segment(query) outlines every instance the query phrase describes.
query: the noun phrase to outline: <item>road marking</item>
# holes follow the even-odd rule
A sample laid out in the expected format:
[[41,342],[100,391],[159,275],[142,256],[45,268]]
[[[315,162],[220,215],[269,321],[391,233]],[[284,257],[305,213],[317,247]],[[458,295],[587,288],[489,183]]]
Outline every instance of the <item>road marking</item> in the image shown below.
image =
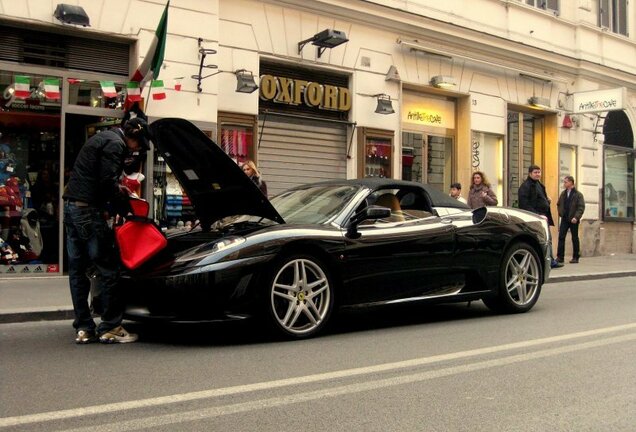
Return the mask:
[[542,350],[495,359],[482,361],[430,371],[383,379],[365,381],[353,384],[331,387],[319,390],[270,398],[260,399],[242,403],[231,404],[171,414],[136,419],[93,426],[71,429],[64,429],[63,432],[123,432],[195,421],[209,420],[216,417],[278,407],[293,404],[307,402],[396,386],[415,383],[458,374],[471,372],[554,356],[612,344],[636,340],[636,334],[628,334],[604,339]]
[[593,336],[603,335],[609,333],[636,329],[636,323],[621,325],[531,340],[477,349],[370,366],[277,380],[187,393],[107,404],[18,416],[0,418],[0,427],[4,427],[58,420],[125,411],[130,410],[219,397],[319,382],[343,378],[349,378],[362,375],[393,371],[436,363],[513,350]]

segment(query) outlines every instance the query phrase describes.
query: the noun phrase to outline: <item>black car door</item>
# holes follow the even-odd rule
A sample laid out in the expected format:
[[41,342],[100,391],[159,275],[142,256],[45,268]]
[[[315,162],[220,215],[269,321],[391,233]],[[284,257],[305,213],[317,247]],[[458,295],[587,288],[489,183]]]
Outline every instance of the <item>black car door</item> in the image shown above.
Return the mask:
[[431,215],[424,218],[401,222],[386,222],[379,221],[358,227],[359,238],[346,240],[343,271],[344,289],[341,298],[344,305],[363,304],[437,295],[444,292],[453,284],[453,269],[452,264],[455,238],[453,225],[436,216]]

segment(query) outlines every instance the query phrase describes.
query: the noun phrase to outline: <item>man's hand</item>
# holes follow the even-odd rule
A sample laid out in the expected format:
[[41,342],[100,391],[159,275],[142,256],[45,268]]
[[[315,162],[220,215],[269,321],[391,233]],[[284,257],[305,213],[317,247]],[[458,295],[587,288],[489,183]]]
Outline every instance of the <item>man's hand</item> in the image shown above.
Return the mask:
[[572,224],[575,224],[579,221],[575,218],[572,218],[571,221]]

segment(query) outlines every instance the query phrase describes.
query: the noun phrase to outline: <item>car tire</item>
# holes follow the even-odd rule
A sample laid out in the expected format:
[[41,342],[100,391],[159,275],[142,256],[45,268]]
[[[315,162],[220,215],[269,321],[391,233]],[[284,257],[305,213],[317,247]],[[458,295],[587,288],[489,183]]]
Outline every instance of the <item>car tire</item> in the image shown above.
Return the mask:
[[274,262],[266,280],[266,294],[264,298],[265,317],[277,335],[290,339],[302,339],[316,335],[324,328],[331,315],[334,303],[334,291],[332,281],[328,267],[320,260],[313,256],[300,254],[282,257]]
[[508,249],[503,258],[500,270],[499,285],[496,296],[483,298],[484,304],[493,311],[505,313],[520,313],[530,311],[539,298],[542,286],[543,272],[537,253],[531,246],[525,243],[517,243]]

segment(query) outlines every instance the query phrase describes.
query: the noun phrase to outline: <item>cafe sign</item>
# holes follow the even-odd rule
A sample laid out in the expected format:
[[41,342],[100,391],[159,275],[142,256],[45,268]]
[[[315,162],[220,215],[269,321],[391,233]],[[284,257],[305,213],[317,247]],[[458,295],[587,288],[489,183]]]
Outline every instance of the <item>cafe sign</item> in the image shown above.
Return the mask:
[[401,111],[403,123],[407,123],[452,129],[455,128],[455,102],[441,99],[420,97],[404,93]]
[[624,109],[625,92],[625,88],[618,88],[614,89],[582,92],[575,92],[573,95],[573,102],[572,113],[591,113],[620,110]]
[[348,88],[330,85],[299,79],[295,79],[271,75],[262,75],[260,78],[260,85],[259,90],[261,99],[289,105],[299,105],[303,104],[309,107],[315,107],[326,110],[346,112],[351,109],[352,101],[351,94]]

